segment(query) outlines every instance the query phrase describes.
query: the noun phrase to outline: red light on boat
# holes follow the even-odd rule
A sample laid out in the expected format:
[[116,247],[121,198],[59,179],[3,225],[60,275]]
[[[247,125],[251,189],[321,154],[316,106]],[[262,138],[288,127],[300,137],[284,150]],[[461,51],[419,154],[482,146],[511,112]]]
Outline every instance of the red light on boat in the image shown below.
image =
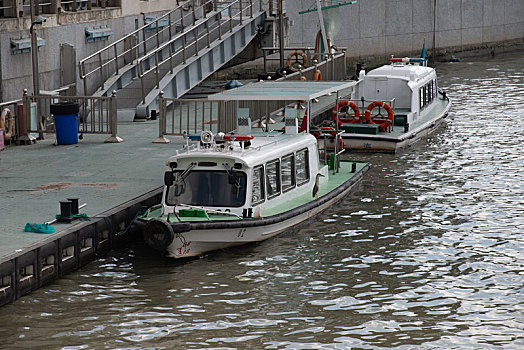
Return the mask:
[[227,134],[225,135],[224,136],[224,140],[227,141],[249,141],[253,139],[255,137],[252,135],[235,135]]

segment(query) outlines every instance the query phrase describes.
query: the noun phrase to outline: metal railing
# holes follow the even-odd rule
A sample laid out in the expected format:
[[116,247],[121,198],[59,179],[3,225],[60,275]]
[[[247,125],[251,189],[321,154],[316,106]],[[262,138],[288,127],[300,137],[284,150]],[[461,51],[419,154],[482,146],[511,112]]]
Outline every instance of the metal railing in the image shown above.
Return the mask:
[[[321,71],[322,80],[342,80],[346,78],[346,56],[347,48],[343,47],[339,48],[335,53],[321,53],[315,52],[315,49],[310,47],[288,47],[283,50],[287,55],[286,64],[294,65],[290,68],[294,73],[287,74],[283,79],[287,80],[292,79],[299,79],[302,75],[308,80],[312,80],[317,69]],[[263,65],[265,74],[268,72],[268,66],[271,61],[279,61],[279,57],[270,57],[271,54],[279,50],[279,48],[273,47],[262,47],[264,61]],[[299,65],[294,63],[303,63]]]
[[[141,79],[142,101],[145,104],[146,90],[144,79],[150,73],[155,72],[155,86],[159,88],[161,66],[169,64],[169,70],[172,74],[175,66],[174,61],[178,56],[184,65],[187,59],[192,56],[198,56],[200,50],[204,47],[210,48],[211,40],[221,40],[223,35],[228,32],[232,32],[235,27],[242,25],[245,17],[253,18],[254,0],[236,0],[219,2],[213,0],[214,11],[207,16],[193,23],[192,28],[175,35],[168,41],[162,45],[160,45],[142,57],[138,59],[137,63],[138,71],[137,75]],[[259,9],[263,8],[260,0],[259,5]]]
[[145,55],[149,51],[158,47],[164,42],[172,38],[176,33],[185,31],[185,26],[195,24],[199,15],[206,16],[206,12],[217,7],[217,0],[204,0],[201,5],[196,6],[197,0],[189,0],[179,5],[174,9],[157,18],[151,19],[148,23],[146,17],[144,17],[144,25],[111,44],[81,60],[79,64],[80,77],[83,81],[84,89],[84,94],[88,95],[91,91],[88,90],[88,79],[96,74],[99,80],[94,86],[94,91],[101,87],[102,89],[106,80],[114,74],[118,75],[120,70],[126,65],[133,62],[139,57]]
[[[55,133],[54,121],[51,116],[50,109],[51,104],[63,102],[73,102],[79,104],[78,129],[78,134],[110,134],[111,136],[103,142],[108,143],[115,143],[124,141],[117,134],[117,105],[116,92],[107,97],[69,96],[45,95],[29,95],[25,89],[23,99],[23,113],[24,117],[23,126],[23,141],[31,141],[35,139],[31,134],[37,132],[42,139],[44,133]],[[36,104],[40,104],[41,108],[40,117],[37,117],[36,108]]]
[[179,136],[191,133],[198,133],[206,130],[214,132],[229,132],[235,130],[237,126],[236,105],[233,103],[221,101],[213,101],[205,99],[183,99],[167,98],[161,93],[159,97],[159,131],[158,138],[152,142],[159,143],[166,143],[170,141],[164,135],[174,135]]
[[34,0],[34,2],[14,0],[4,0],[0,2],[0,8],[3,14],[0,18],[11,18],[22,17],[29,14],[30,12],[31,3],[34,3],[34,7],[35,15],[46,14],[56,14],[60,11],[71,11],[75,12],[81,10],[91,10],[97,8],[115,8],[121,6],[121,0]]

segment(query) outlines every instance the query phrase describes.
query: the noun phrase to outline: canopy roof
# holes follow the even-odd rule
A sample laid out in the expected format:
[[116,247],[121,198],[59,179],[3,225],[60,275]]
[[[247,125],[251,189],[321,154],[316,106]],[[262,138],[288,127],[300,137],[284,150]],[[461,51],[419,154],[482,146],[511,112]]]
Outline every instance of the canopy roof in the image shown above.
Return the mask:
[[271,100],[275,101],[300,100],[308,101],[326,95],[335,93],[338,91],[349,88],[355,85],[356,81],[263,81],[249,84],[230,90],[208,96],[208,100],[237,101],[241,100],[260,101],[267,101]]

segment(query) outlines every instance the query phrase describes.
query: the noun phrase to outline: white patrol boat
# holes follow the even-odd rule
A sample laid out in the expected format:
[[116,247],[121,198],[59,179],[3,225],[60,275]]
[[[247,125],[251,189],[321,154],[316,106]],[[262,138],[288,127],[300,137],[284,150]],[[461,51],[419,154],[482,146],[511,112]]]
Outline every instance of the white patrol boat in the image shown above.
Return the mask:
[[[320,151],[317,138],[306,132],[299,132],[296,114],[286,113],[284,132],[251,130],[250,125],[239,128],[240,134],[213,133],[209,131],[187,136],[186,147],[168,159],[164,180],[164,189],[161,203],[148,209],[145,213],[138,217],[136,223],[141,227],[145,241],[150,246],[175,258],[195,257],[210,251],[268,239],[312,217],[341,199],[355,186],[370,167],[367,163],[338,159],[343,150],[329,154]],[[234,99],[251,94],[250,89],[257,91],[266,88],[264,95],[272,94],[283,100],[282,87],[291,85],[258,83],[222,93],[217,99]],[[320,98],[322,94],[311,93],[311,84],[295,82],[298,87],[307,88],[309,92],[293,97],[287,96],[287,100]],[[317,90],[331,96],[325,84],[317,85]],[[347,87],[347,83],[331,83],[330,86]],[[271,86],[277,89],[272,93],[266,90]],[[297,88],[291,94],[296,94]]]
[[433,131],[447,115],[451,105],[450,100],[446,93],[438,88],[436,70],[426,66],[426,60],[422,58],[389,58],[391,63],[372,70],[366,74],[365,70],[360,71],[359,78],[354,88],[350,99],[340,99],[338,103],[333,109],[333,120],[338,124],[338,128],[343,131],[342,136],[344,147],[349,150],[377,152],[393,152],[414,142],[422,136],[426,135]]

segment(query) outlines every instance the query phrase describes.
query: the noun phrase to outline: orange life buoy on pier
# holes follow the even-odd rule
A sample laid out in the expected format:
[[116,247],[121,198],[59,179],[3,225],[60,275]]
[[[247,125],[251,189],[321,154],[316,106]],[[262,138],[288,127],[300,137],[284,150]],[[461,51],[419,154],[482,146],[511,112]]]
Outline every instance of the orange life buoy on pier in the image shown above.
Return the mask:
[[[338,118],[340,126],[343,123],[359,123],[360,121],[360,117],[361,117],[359,108],[355,103],[348,100],[341,100],[338,104],[338,108],[339,114],[340,116],[340,112],[343,108],[347,106],[353,110],[353,115],[349,117],[351,118]],[[332,113],[333,120],[336,122],[337,118],[337,107],[334,107]]]
[[[4,139],[6,140],[10,140],[13,134],[14,119],[11,110],[7,108],[4,108],[1,113],[0,116],[0,130],[4,130]],[[7,119],[7,129],[6,126],[6,117]]]
[[296,71],[301,67],[306,67],[307,63],[307,56],[302,51],[298,50],[297,51],[293,51],[287,56],[286,61],[286,66],[292,70]]
[[[388,131],[389,127],[393,122],[394,114],[393,110],[389,104],[385,102],[381,101],[374,101],[366,107],[365,116],[365,120],[370,124],[379,124],[379,130],[383,132]],[[387,112],[387,119],[372,119],[371,115],[371,111],[377,107],[383,107]],[[373,117],[379,116],[378,114]]]

